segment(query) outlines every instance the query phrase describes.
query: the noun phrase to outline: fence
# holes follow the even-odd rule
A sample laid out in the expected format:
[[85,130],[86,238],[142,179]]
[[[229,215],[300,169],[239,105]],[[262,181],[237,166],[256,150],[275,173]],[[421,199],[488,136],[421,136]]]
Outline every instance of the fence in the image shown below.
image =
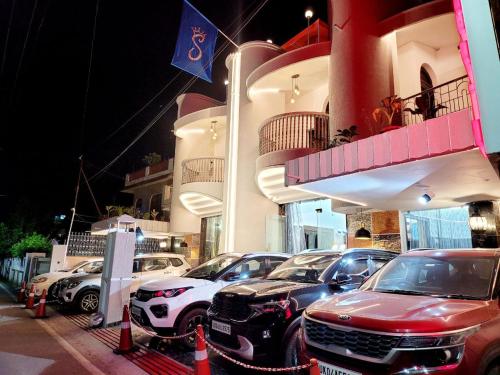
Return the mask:
[[327,114],[314,112],[295,112],[275,116],[265,121],[259,130],[259,151],[261,155],[271,152],[292,149],[310,148],[319,150],[323,150],[328,147],[329,133],[329,118]]
[[463,76],[459,78],[434,87],[402,100],[402,109],[403,125],[409,125],[423,122],[423,121],[441,116],[471,107],[471,101],[468,89],[469,80],[467,76]]
[[182,184],[197,182],[223,182],[224,176],[224,158],[212,158],[209,157],[205,158],[188,159],[182,162]]

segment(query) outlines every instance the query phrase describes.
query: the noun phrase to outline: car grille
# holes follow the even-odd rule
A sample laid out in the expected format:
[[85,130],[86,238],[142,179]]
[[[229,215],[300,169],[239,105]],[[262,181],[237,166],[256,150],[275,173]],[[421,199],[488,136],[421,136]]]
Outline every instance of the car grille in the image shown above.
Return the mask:
[[135,296],[135,298],[139,301],[146,302],[153,298],[155,292],[153,291],[147,291],[139,289],[136,293]]
[[212,314],[216,315],[219,317],[238,321],[242,321],[248,319],[252,311],[248,305],[246,299],[236,294],[230,294],[218,293],[214,296],[210,310]]
[[383,359],[391,350],[397,346],[401,338],[397,336],[382,335],[369,333],[358,331],[346,331],[335,329],[325,324],[305,319],[305,327],[307,338],[310,342],[318,344],[326,350],[329,345],[333,345],[350,350],[352,353],[365,356],[379,359]]

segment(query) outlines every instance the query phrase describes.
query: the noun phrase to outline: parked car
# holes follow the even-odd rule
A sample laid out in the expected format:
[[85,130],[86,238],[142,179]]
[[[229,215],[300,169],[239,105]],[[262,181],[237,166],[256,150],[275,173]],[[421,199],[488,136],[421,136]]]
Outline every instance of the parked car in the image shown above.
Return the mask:
[[500,250],[478,250],[425,250],[406,253],[391,261],[357,291],[343,295],[338,295],[316,302],[307,308],[303,316],[299,345],[303,362],[313,357],[318,359],[323,374],[338,373],[349,375],[366,374],[463,374],[496,375],[500,373]]
[[74,275],[79,274],[79,275],[91,272],[97,268],[102,267],[103,258],[96,258],[82,261],[71,267],[57,271],[41,274],[34,277],[27,283],[26,294],[28,294],[32,284],[34,287],[35,296],[39,297],[45,288],[49,297],[53,296],[53,292],[56,282],[64,278]]
[[[206,319],[206,311],[210,305],[213,295],[221,288],[237,281],[253,278],[264,277],[277,266],[289,258],[289,254],[267,253],[227,253],[218,256],[200,265],[181,277],[173,277],[141,285],[132,301],[131,311],[133,318],[143,325],[148,326],[160,334],[183,334],[193,330],[197,324],[204,323]],[[194,347],[194,338],[190,337],[183,341],[185,346]]]
[[291,366],[297,363],[296,343],[301,314],[308,305],[315,301],[337,293],[342,293],[357,288],[367,278],[398,254],[394,252],[372,249],[352,249],[341,253],[328,250],[308,251],[296,255],[279,266],[263,280],[255,280],[238,283],[224,288],[215,295],[211,306],[208,311],[209,338],[212,344],[227,352],[233,353],[246,360],[253,360],[257,359],[268,360],[284,357],[286,366]]
[[[133,259],[132,282],[130,288],[131,295],[136,292],[140,284],[149,281],[164,278],[173,275],[181,275],[187,272],[191,268],[183,255],[168,253],[138,255]],[[64,279],[59,282],[57,287],[59,300],[64,303],[72,305],[76,307],[81,311],[85,313],[95,312],[98,308],[101,282],[102,265],[101,268],[85,275],[71,277]]]

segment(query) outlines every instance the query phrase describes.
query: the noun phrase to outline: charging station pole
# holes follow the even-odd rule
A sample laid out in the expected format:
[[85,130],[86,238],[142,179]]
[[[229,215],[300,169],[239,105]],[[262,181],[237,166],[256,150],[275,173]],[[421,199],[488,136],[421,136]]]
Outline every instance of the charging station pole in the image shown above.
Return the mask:
[[110,222],[110,229],[107,235],[107,239],[106,250],[104,256],[104,265],[101,280],[101,285],[98,311],[104,315],[103,327],[107,327],[120,322],[122,318],[123,306],[129,304],[130,296],[130,288],[132,281],[133,264],[135,252],[136,235],[135,231],[136,227],[134,218],[128,215],[123,215]]

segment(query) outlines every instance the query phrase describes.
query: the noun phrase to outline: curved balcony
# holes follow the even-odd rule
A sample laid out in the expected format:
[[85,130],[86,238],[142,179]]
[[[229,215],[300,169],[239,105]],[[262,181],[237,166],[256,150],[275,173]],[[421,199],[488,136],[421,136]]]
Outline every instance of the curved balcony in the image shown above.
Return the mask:
[[182,176],[179,199],[186,209],[199,216],[209,216],[215,214],[220,213],[222,209],[222,200],[224,173],[224,159],[215,157],[200,158],[184,160],[182,164]]
[[295,112],[275,116],[265,121],[259,129],[259,157],[256,162],[256,179],[261,192],[270,199],[278,203],[282,203],[311,198],[308,194],[289,189],[284,184],[284,165],[286,161],[300,157],[323,150],[328,147],[329,133],[329,114],[314,112]]

